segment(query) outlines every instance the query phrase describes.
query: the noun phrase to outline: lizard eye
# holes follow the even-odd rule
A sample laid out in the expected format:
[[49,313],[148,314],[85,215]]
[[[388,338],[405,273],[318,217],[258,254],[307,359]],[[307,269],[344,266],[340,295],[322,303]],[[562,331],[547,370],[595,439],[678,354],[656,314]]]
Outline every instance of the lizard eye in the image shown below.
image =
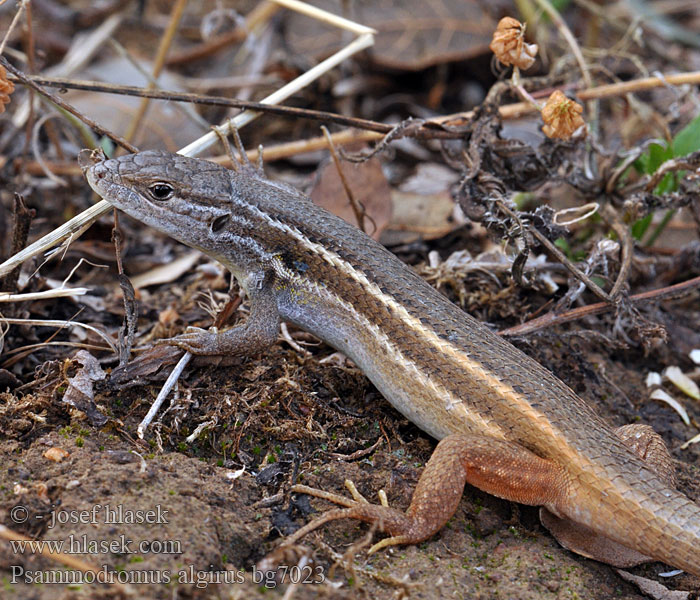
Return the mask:
[[174,192],[174,188],[170,184],[162,182],[158,182],[150,186],[149,189],[150,194],[153,198],[153,199],[161,201],[170,199]]

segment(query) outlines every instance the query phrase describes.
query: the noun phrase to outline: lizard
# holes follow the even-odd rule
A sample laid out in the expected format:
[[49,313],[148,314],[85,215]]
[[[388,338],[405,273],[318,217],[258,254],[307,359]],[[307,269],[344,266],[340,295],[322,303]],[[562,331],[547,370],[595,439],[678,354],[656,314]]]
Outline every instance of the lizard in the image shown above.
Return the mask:
[[244,356],[267,348],[276,341],[281,320],[308,331],[351,358],[395,409],[439,442],[422,474],[406,513],[367,502],[332,511],[296,533],[301,534],[327,520],[347,517],[375,523],[388,536],[369,551],[390,545],[416,543],[436,534],[456,510],[466,483],[503,499],[540,507],[543,523],[566,548],[616,566],[629,566],[656,559],[700,577],[700,507],[673,487],[670,456],[661,438],[645,425],[627,426],[614,430],[556,376],[447,299],[383,246],[358,229],[312,203],[309,198],[291,186],[266,179],[260,168],[242,164],[232,171],[211,162],[160,151],[147,151],[107,160],[81,160],[89,185],[103,198],[132,217],[212,257],[229,269],[250,299],[250,313],[245,323],[222,331],[190,331],[167,341],[195,354]]

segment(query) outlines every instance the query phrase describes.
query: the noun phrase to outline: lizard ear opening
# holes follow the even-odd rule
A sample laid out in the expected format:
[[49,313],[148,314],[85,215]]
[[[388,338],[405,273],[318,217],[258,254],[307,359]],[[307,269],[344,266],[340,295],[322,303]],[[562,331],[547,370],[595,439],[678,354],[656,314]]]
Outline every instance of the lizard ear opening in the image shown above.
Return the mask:
[[227,224],[230,219],[230,215],[221,215],[212,221],[211,226],[211,230],[213,233],[217,233]]
[[151,185],[148,189],[151,196],[154,200],[161,201],[169,200],[173,196],[174,192],[173,186],[167,183],[163,182],[158,182]]

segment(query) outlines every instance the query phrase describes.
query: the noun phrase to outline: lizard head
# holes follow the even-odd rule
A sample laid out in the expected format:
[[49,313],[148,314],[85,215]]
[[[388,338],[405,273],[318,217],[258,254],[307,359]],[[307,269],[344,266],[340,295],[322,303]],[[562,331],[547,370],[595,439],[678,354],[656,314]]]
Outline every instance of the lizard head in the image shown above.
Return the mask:
[[217,259],[237,276],[253,271],[273,255],[262,242],[254,216],[250,214],[250,204],[241,205],[232,178],[242,179],[240,175],[212,162],[161,151],[146,151],[97,162],[93,158],[90,165],[83,156],[83,168],[90,186],[107,201],[130,216],[168,235]]

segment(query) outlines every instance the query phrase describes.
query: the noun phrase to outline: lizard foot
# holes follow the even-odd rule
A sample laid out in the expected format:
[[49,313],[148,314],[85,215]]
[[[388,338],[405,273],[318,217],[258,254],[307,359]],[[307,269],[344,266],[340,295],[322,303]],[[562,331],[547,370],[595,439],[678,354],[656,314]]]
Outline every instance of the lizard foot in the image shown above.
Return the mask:
[[[395,530],[404,531],[412,527],[404,513],[388,506],[387,496],[383,489],[379,490],[378,494],[380,505],[370,503],[360,494],[352,480],[345,480],[345,486],[353,497],[353,499],[326,491],[302,485],[296,485],[291,488],[293,492],[305,494],[324,499],[347,508],[330,510],[298,530],[284,541],[284,546],[293,544],[312,531],[330,521],[347,518],[356,519],[375,524],[381,532],[391,533]],[[370,547],[368,554],[372,554],[382,548],[392,545],[414,543],[421,540],[414,539],[409,535],[399,535],[384,539]]]
[[162,339],[155,342],[156,345],[167,345],[176,346],[181,349],[196,355],[210,355],[223,354],[224,352],[219,351],[219,339],[220,335],[214,326],[208,330],[195,327],[188,327],[186,333],[177,336],[172,338]]
[[264,350],[275,342],[279,328],[279,315],[274,298],[263,289],[251,301],[251,308],[249,316],[245,323],[220,331],[215,327],[205,330],[189,326],[184,334],[159,342],[170,345],[174,345],[195,355],[241,357]]

